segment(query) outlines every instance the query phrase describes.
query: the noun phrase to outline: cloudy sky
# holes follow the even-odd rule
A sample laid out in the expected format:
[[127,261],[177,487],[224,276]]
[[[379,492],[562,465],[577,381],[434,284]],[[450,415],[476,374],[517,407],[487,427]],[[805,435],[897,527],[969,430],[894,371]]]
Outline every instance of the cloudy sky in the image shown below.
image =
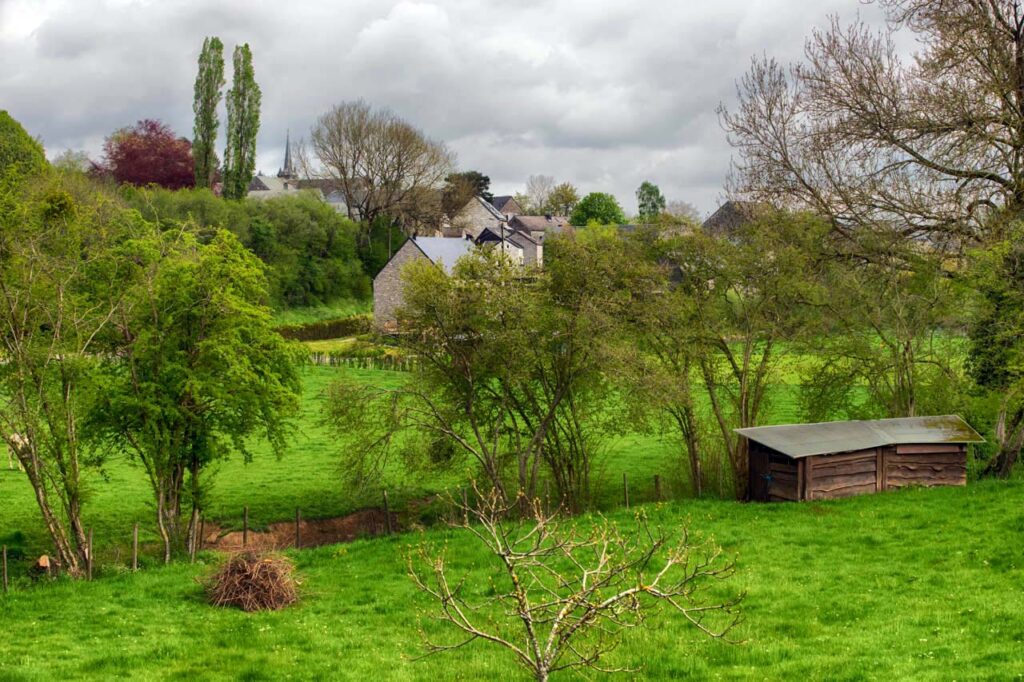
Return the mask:
[[753,55],[766,54],[788,61],[799,58],[805,36],[831,13],[877,21],[878,9],[852,0],[487,0],[293,0],[289,2],[249,0],[0,0],[0,108],[6,109],[44,143],[51,157],[70,147],[98,156],[105,134],[143,118],[161,118],[180,134],[191,137],[191,107],[197,55],[205,35],[219,35],[229,52],[236,43],[249,42],[263,98],[257,169],[275,173],[281,163],[286,129],[295,137],[306,136],[315,118],[334,103],[359,98],[390,108],[457,151],[460,168],[479,170],[490,176],[495,194],[520,192],[529,174],[542,173],[573,182],[583,191],[612,191],[629,211],[635,210],[635,189],[645,178],[657,183],[669,199],[688,200],[706,214],[719,202],[731,152],[717,118],[716,106],[733,101],[736,83]]

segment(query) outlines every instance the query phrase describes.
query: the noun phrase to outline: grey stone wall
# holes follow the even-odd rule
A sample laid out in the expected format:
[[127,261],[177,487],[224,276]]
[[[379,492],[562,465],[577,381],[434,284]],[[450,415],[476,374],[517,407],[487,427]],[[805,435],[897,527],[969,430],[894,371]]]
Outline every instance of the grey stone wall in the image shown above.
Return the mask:
[[475,238],[487,227],[497,231],[500,221],[478,201],[475,197],[456,216],[452,221],[453,232],[459,236],[469,235]]
[[411,239],[407,241],[376,276],[373,283],[374,309],[374,326],[380,330],[389,330],[394,329],[396,321],[395,312],[403,304],[401,271],[404,265],[414,260],[427,258]]

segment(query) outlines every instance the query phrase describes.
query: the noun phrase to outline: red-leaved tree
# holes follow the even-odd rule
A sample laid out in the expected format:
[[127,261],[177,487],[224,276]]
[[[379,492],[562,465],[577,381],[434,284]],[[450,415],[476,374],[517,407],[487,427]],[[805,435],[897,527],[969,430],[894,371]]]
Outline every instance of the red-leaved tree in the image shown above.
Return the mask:
[[104,145],[105,159],[103,171],[110,174],[117,182],[138,185],[156,184],[169,189],[177,189],[194,186],[193,163],[190,140],[175,135],[170,127],[158,120],[144,119],[132,126],[117,130],[106,139]]

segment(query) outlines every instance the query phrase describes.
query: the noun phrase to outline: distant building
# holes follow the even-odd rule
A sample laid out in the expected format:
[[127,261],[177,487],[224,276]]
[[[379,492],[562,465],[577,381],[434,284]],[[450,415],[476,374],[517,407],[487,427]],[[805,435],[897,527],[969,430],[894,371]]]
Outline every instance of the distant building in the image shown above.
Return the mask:
[[492,204],[480,196],[475,196],[452,218],[447,226],[442,229],[443,237],[458,238],[469,237],[476,239],[486,228],[497,230],[501,224],[506,221],[506,216],[495,208]]
[[496,196],[492,197],[491,202],[492,206],[499,212],[505,215],[518,215],[524,212],[522,208],[513,196],[503,195],[505,196]]
[[534,239],[543,240],[544,236],[555,234],[572,234],[575,228],[569,222],[567,217],[548,214],[540,216],[515,215],[510,218],[508,225],[513,230],[530,234]]
[[412,237],[406,241],[384,266],[374,279],[373,285],[374,307],[374,323],[381,330],[393,330],[396,323],[396,313],[403,303],[403,283],[401,277],[401,272],[405,265],[416,260],[426,259],[448,271],[452,269],[458,259],[470,252],[474,245],[473,241],[468,239],[436,237]]
[[248,196],[257,199],[268,199],[286,196],[294,196],[304,190],[311,190],[322,196],[322,192],[316,187],[303,186],[304,181],[300,180],[295,170],[290,141],[290,133],[286,133],[286,146],[284,164],[275,177],[259,174],[253,177],[248,189]]
[[753,202],[734,200],[728,200],[723,204],[710,216],[702,223],[703,231],[707,234],[717,237],[734,238],[743,227],[756,219],[760,211],[765,210],[763,205]]

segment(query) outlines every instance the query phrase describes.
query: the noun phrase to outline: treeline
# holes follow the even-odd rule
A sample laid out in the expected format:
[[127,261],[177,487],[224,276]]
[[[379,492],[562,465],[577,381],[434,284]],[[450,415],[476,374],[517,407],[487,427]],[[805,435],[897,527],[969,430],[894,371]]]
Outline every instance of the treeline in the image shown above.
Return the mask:
[[272,300],[276,307],[307,306],[328,303],[340,298],[363,299],[370,295],[371,285],[355,245],[359,227],[312,194],[263,200],[229,201],[216,196],[208,189],[169,190],[156,187],[138,188],[126,185],[121,188],[122,196],[147,219],[169,227],[190,219],[198,227],[200,236],[213,234],[217,229],[227,229],[266,264]]
[[991,445],[976,452],[978,472],[1008,476],[1020,454],[1022,376],[1014,360],[1022,342],[996,331],[1005,322],[987,289],[1002,286],[1001,300],[1020,300],[1018,281],[999,274],[1018,261],[1019,242],[1005,241],[955,260],[918,242],[887,243],[884,257],[865,258],[818,216],[765,209],[725,240],[696,231],[686,235],[654,228],[623,237],[613,229],[592,227],[546,242],[545,269],[527,271],[485,250],[466,257],[449,273],[431,266],[408,266],[398,346],[417,361],[407,384],[393,389],[339,382],[331,389],[326,410],[346,448],[346,470],[358,479],[379,475],[392,457],[400,457],[407,468],[472,465],[507,501],[540,497],[544,481],[554,485],[559,500],[573,510],[590,505],[591,476],[611,436],[650,430],[677,444],[680,464],[696,496],[721,491],[743,499],[747,486],[747,451],[734,429],[766,423],[773,400],[794,400],[806,421],[961,413],[991,436]]

